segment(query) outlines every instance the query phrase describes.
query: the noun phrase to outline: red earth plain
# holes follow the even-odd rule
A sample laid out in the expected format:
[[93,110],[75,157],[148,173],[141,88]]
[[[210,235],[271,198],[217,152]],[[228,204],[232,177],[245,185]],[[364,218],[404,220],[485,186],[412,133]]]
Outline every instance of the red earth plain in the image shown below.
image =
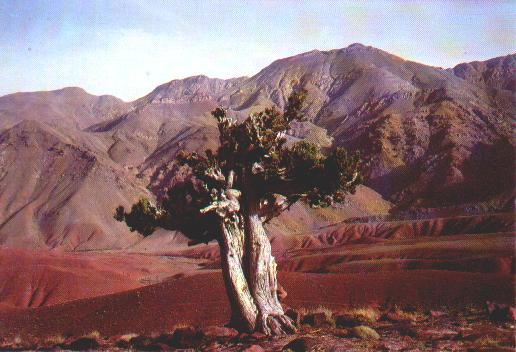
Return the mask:
[[[311,233],[285,236],[273,235],[271,239],[280,270],[279,280],[288,292],[284,304],[297,309],[323,307],[334,310],[347,307],[396,306],[432,309],[482,306],[488,301],[510,304],[514,301],[514,235],[512,228],[513,215],[508,213],[486,215],[418,220],[336,224]],[[3,247],[0,251],[0,329],[2,337],[23,336],[81,336],[96,330],[104,336],[130,333],[147,334],[164,332],[185,324],[196,326],[223,325],[229,320],[229,309],[218,264],[218,250],[211,244],[192,247],[181,247],[167,254],[129,253],[120,251],[75,253],[54,251],[33,251]]]

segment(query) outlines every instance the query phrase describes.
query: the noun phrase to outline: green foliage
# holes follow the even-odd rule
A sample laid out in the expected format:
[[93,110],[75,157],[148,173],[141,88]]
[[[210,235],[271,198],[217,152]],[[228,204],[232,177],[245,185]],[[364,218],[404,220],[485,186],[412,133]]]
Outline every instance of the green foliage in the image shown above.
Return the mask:
[[204,214],[199,211],[209,205],[212,200],[205,183],[191,175],[187,179],[177,183],[167,191],[167,195],[162,202],[161,207],[163,214],[159,223],[161,228],[180,231],[193,241],[206,243],[216,238],[217,234],[220,229],[220,224],[216,215],[212,213]]
[[291,94],[283,113],[272,107],[251,115],[242,122],[231,119],[224,108],[217,108],[211,113],[218,123],[220,145],[216,153],[208,149],[205,154],[181,152],[176,157],[178,164],[190,169],[189,177],[172,184],[165,198],[158,208],[143,199],[134,205],[128,214],[119,206],[114,217],[120,221],[125,221],[132,231],[136,230],[145,235],[152,233],[156,227],[179,230],[198,242],[206,242],[217,237],[220,230],[220,217],[237,220],[244,215],[251,203],[255,203],[254,208],[267,204],[270,209],[262,209],[267,219],[278,215],[286,208],[278,207],[274,200],[278,194],[284,197],[288,206],[301,199],[312,206],[321,207],[330,205],[335,201],[342,201],[346,193],[354,192],[356,185],[362,181],[358,171],[359,155],[352,155],[342,148],[337,148],[325,156],[318,145],[304,141],[286,148],[286,134],[292,121],[303,121],[302,107],[306,96],[306,90]]
[[149,200],[145,198],[141,198],[137,203],[133,204],[130,213],[125,213],[125,210],[123,206],[119,206],[116,210],[114,218],[119,221],[125,221],[131,232],[132,231],[137,231],[145,236],[152,234],[156,228],[158,218],[159,218],[157,209],[151,204]]
[[356,185],[362,182],[362,178],[358,171],[360,159],[358,154],[350,155],[344,148],[337,148],[331,152],[329,156],[325,157],[321,152],[320,148],[315,144],[303,141],[296,144],[293,148],[285,150],[283,155],[284,165],[286,169],[286,181],[282,184],[287,190],[290,182],[296,185],[292,188],[297,192],[291,192],[289,201],[294,202],[299,199],[303,199],[310,205],[314,207],[325,207],[329,206],[334,202],[342,202],[347,193],[354,193]]
[[283,165],[288,171],[288,177],[292,179],[297,179],[301,180],[314,173],[314,171],[319,172],[322,165],[323,156],[319,147],[312,143],[306,141],[297,142],[291,149],[287,149],[282,153]]
[[324,171],[326,183],[325,190],[327,194],[334,193],[334,200],[339,202],[343,201],[345,193],[354,193],[356,186],[362,182],[362,177],[359,172],[360,158],[358,153],[351,155],[343,148],[339,147],[333,150],[324,163]]

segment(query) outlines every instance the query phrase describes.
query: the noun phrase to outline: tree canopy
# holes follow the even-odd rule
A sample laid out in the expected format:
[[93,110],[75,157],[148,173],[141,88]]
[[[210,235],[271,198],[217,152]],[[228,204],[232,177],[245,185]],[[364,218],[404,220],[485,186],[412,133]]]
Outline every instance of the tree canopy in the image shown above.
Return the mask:
[[128,214],[122,206],[116,209],[115,219],[126,222],[130,229],[146,236],[152,234],[157,227],[180,231],[196,242],[206,242],[218,238],[220,218],[229,219],[239,217],[241,204],[257,203],[262,221],[267,222],[299,200],[303,200],[313,207],[324,207],[343,200],[345,194],[354,192],[356,185],[361,182],[358,154],[351,154],[339,147],[324,153],[319,146],[308,141],[303,141],[287,146],[287,135],[291,122],[303,120],[302,108],[306,95],[306,91],[292,93],[282,114],[275,106],[253,114],[242,121],[232,118],[224,108],[216,108],[211,114],[218,122],[220,144],[216,151],[206,150],[204,154],[182,151],[176,156],[177,163],[188,171],[186,176],[173,182],[161,204],[155,206],[147,199],[141,199],[133,206]]

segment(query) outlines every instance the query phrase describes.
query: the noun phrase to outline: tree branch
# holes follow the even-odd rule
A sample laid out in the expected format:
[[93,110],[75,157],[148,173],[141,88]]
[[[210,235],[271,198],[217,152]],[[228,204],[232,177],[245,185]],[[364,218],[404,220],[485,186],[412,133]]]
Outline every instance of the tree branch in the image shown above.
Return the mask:
[[280,194],[274,194],[260,202],[259,213],[260,219],[263,223],[267,223],[275,217],[279,216],[283,211],[288,210],[293,203],[288,200],[288,198]]
[[347,182],[346,181],[346,186],[349,186],[353,184],[357,179],[359,175],[359,172],[357,171],[355,171],[351,180]]
[[215,181],[222,183],[223,183],[227,180],[226,179],[220,168],[218,167],[213,166],[206,169],[204,173],[206,177],[208,177]]

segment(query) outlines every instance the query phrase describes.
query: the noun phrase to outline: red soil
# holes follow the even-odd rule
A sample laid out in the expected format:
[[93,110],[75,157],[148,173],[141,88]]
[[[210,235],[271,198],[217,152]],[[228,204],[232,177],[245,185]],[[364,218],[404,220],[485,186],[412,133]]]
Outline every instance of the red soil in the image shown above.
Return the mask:
[[[229,317],[229,309],[220,273],[209,273],[166,282],[116,294],[70,302],[58,305],[31,309],[5,310],[0,312],[0,330],[4,336],[25,335],[37,336],[66,335],[83,335],[95,330],[106,336],[127,333],[148,333],[172,330],[176,324],[184,323],[202,326],[226,323]],[[513,290],[514,284],[512,275],[466,273],[439,271],[409,271],[362,274],[328,274],[280,273],[279,279],[289,293],[285,304],[295,307],[320,305],[335,308],[351,305],[392,304],[435,307],[444,305],[461,307],[473,304],[484,304],[486,300],[511,303],[514,298]]]
[[347,244],[372,244],[379,243],[389,240],[398,240],[413,239],[425,237],[437,237],[446,236],[506,232],[513,232],[514,214],[509,213],[447,217],[417,220],[391,221],[364,223],[346,223],[333,225],[315,232],[296,236],[275,238],[275,246],[276,253],[280,253],[284,250],[290,250],[298,248],[307,249],[317,249]]
[[447,270],[467,272],[500,273],[509,274],[514,273],[514,242],[515,238],[513,233],[496,233],[494,234],[462,235],[446,236],[438,238],[430,237],[425,237],[402,240],[386,240],[375,244],[353,243],[342,244],[320,248],[308,247],[289,251],[277,257],[280,270],[302,272],[338,272],[343,273],[389,271],[400,270]]
[[[287,271],[321,273],[353,273],[404,270],[448,270],[466,272],[501,273],[509,274],[514,272],[516,265],[514,255],[515,245],[513,227],[513,213],[466,216],[418,220],[352,224],[341,224],[322,229],[314,234],[286,235],[275,235],[271,237],[272,248],[280,270]],[[202,258],[211,260],[210,268],[220,268],[218,246],[211,244],[207,246],[199,246],[179,251],[179,255],[192,258]]]
[[[491,215],[361,224],[343,224],[323,229],[312,235],[272,236],[271,241],[280,271],[280,281],[288,291],[287,304],[295,307],[320,305],[335,308],[351,305],[393,304],[435,307],[442,305],[460,306],[485,304],[486,300],[511,303],[514,299],[514,239],[512,214]],[[0,335],[32,334],[36,336],[57,335],[81,335],[97,330],[104,335],[128,333],[147,333],[170,330],[178,323],[198,325],[220,325],[228,320],[229,311],[220,272],[209,273],[206,269],[218,267],[218,248],[214,245],[189,247],[179,247],[167,257],[118,252],[63,253],[44,251],[34,251],[0,248]]]
[[[325,227],[315,231],[294,235],[275,234],[270,237],[274,255],[278,258],[298,250],[319,252],[321,249],[360,244],[371,246],[385,243],[391,241],[426,239],[428,240],[460,235],[476,235],[490,233],[513,233],[514,213],[499,213],[495,214],[460,216],[415,220],[373,222],[369,223],[343,223]],[[196,258],[215,259],[219,256],[217,244],[178,250],[169,254]],[[466,243],[469,237],[465,237]]]
[[137,255],[102,253],[68,253],[2,248],[0,252],[0,308],[13,308],[36,307],[61,303],[77,299],[104,295],[136,288],[150,283],[159,282],[162,278],[180,274],[186,274],[197,268],[196,263],[181,263],[163,258],[149,256]]

